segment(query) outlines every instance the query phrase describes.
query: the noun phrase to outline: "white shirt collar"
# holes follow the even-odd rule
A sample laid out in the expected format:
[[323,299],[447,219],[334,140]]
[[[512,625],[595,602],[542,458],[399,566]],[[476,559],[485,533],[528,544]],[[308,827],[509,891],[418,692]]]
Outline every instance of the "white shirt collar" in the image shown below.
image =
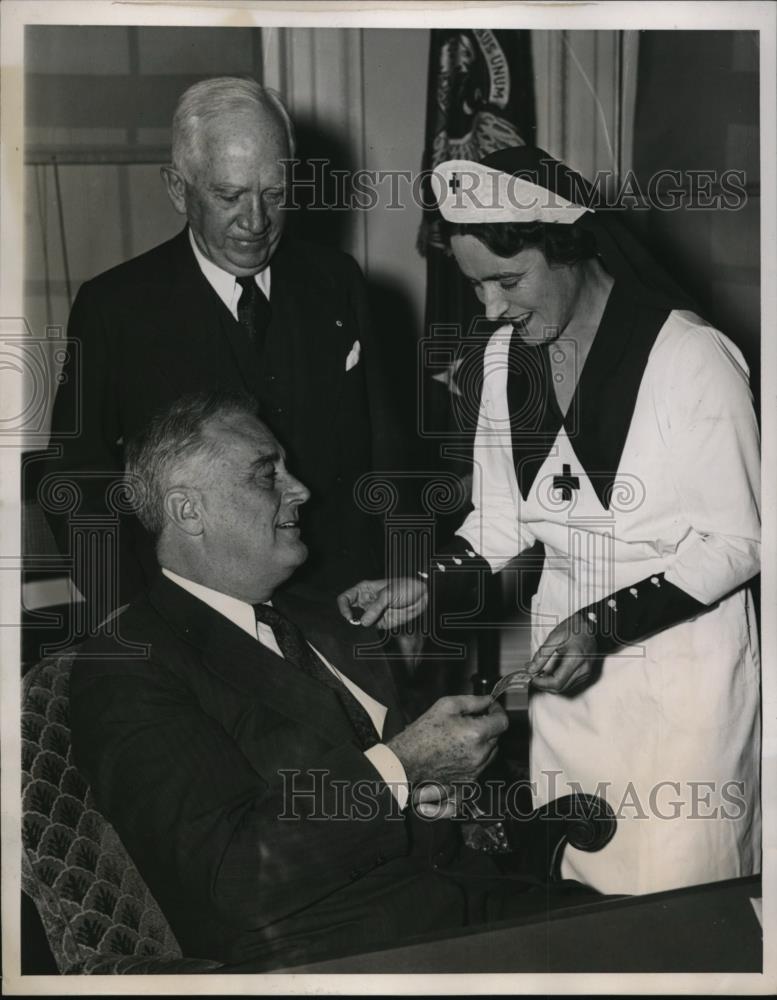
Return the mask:
[[257,636],[255,615],[252,605],[180,576],[167,568],[162,567],[162,573],[171,580],[194,596],[208,605],[254,638]]
[[[194,238],[191,227],[188,231],[190,243],[199,267],[204,276],[222,301],[230,311],[237,320],[237,305],[242,289],[237,283],[235,276],[222,269],[203,255]],[[256,283],[269,301],[270,297],[271,284],[270,265],[254,276]]]

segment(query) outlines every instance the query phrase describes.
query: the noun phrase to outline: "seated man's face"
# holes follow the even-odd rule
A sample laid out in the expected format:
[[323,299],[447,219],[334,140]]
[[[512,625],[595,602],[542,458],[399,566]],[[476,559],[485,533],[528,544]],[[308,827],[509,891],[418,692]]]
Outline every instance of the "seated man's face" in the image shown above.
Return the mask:
[[206,425],[205,436],[214,447],[215,456],[207,460],[199,483],[205,514],[204,542],[208,565],[213,569],[213,582],[233,595],[252,603],[268,599],[273,590],[293,573],[307,556],[307,549],[301,539],[298,521],[299,508],[310,496],[308,489],[286,469],[283,453],[276,439],[258,419],[238,413],[225,415]]

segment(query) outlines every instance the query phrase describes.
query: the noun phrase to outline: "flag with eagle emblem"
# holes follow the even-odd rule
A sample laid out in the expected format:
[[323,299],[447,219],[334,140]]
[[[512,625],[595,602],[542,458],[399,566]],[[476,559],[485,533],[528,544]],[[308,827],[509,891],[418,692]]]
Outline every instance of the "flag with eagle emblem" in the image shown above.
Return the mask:
[[[431,31],[425,151],[423,161],[424,176],[445,160],[462,159],[477,161],[498,149],[535,142],[535,106],[530,34],[528,30],[479,30],[439,29]],[[433,457],[441,461],[440,444],[456,445],[457,456],[447,455],[454,472],[468,474],[480,393],[481,368],[479,361],[492,324],[478,320],[480,306],[453,259],[445,254],[439,230],[440,215],[436,208],[428,207],[424,211],[417,247],[427,261],[425,341],[422,346],[423,394],[422,426]],[[424,194],[425,207],[435,204],[428,182]]]
[[[530,32],[526,30],[472,30],[440,29],[431,31],[425,151],[423,161],[425,183],[424,206],[435,205],[428,172],[446,160],[458,159],[476,161],[502,148],[535,143],[535,107]],[[473,448],[482,383],[482,360],[486,340],[496,326],[480,318],[480,305],[452,258],[446,255],[439,231],[439,211],[425,207],[417,247],[428,263],[424,338],[421,347],[421,421],[429,466],[452,473],[462,480],[462,495],[469,497]],[[499,634],[497,629],[478,630],[477,671],[472,683],[477,694],[490,689],[499,669]],[[467,503],[459,510],[451,510],[437,518],[436,535],[439,542],[451,537],[469,508]],[[489,583],[485,604],[493,607],[499,602],[497,579]]]

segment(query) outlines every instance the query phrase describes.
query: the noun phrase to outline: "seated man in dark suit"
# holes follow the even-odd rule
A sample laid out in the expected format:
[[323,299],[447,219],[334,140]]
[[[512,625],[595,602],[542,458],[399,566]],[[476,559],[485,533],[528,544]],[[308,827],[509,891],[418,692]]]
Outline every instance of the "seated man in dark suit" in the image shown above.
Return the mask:
[[490,858],[465,849],[450,820],[424,821],[415,809],[418,783],[473,780],[492,759],[508,720],[502,708],[485,696],[444,697],[415,722],[405,726],[386,664],[354,659],[354,630],[331,608],[275,591],[307,557],[297,518],[309,491],[287,470],[282,449],[245,399],[221,394],[187,396],[156,418],[127,448],[127,475],[143,525],[155,537],[161,571],[154,585],[121,614],[121,637],[108,627],[82,647],[72,675],[71,706],[74,757],[160,905],[186,954],[272,968],[395,942],[410,935],[507,916],[519,907],[548,905],[545,893],[521,895],[510,881],[502,882]]

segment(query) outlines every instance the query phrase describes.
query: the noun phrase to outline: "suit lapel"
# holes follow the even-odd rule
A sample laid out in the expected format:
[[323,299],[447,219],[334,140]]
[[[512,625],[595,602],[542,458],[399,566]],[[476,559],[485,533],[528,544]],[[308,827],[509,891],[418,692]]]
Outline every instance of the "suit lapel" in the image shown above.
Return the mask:
[[322,275],[313,273],[311,268],[306,266],[304,255],[295,254],[295,243],[282,244],[271,261],[271,294],[272,318],[269,334],[270,350],[284,340],[284,355],[290,359],[295,378],[292,390],[299,411],[325,413],[334,411],[342,392],[346,357],[353,343],[346,343],[354,325],[340,316],[334,303],[336,289],[328,288]]
[[386,707],[387,711],[383,737],[388,738],[402,728],[403,718],[395,683],[387,662],[383,659],[358,658],[358,645],[375,645],[378,636],[375,632],[357,629],[343,621],[337,612],[321,606],[318,601],[306,600],[297,593],[289,594],[275,594],[273,603],[299,625],[308,640],[339,671],[366,693]]
[[[190,352],[195,356],[209,357],[213,355],[215,342],[220,338],[223,350],[229,354],[234,369],[244,389],[250,392],[255,392],[258,379],[260,360],[244,331],[234,318],[200,270],[191,247],[187,227],[178,237],[175,247],[173,279],[171,285],[171,306],[178,327],[190,343]],[[201,346],[196,343],[197,339],[206,341]]]
[[240,628],[183,589],[160,574],[150,594],[150,601],[183,641],[194,647],[200,655],[205,668],[220,676],[225,682],[261,702],[264,706],[313,730],[330,744],[353,740],[354,732],[345,710],[333,691],[302,672],[252,638]]
[[207,667],[231,684],[240,688],[247,696],[259,698],[265,706],[312,729],[328,742],[333,744],[354,739],[354,730],[340,701],[334,691],[306,674],[224,619],[229,629],[214,628],[211,632],[207,648],[203,652],[203,661]]
[[222,312],[228,312],[216,293],[200,270],[191,248],[187,228],[185,228],[176,239],[173,249],[170,304],[178,321],[177,326],[186,331],[187,337],[194,337],[200,329],[206,336],[213,337],[213,328]]
[[259,357],[242,329],[202,273],[191,248],[186,227],[175,240],[172,249],[172,277],[170,297],[171,321],[192,343],[192,351],[198,350],[197,337],[208,341],[200,349],[205,357],[213,355],[215,338],[219,337],[244,388],[255,394],[261,385],[265,364],[293,374],[288,383],[290,409],[300,414],[331,413],[336,407],[343,390],[346,358],[353,345],[355,327],[338,290],[328,286],[325,276],[308,267],[305,256],[293,242],[282,243],[271,262],[271,296],[272,317],[268,332],[268,346],[264,361]]
[[221,334],[229,346],[233,356],[235,365],[240,374],[244,387],[248,392],[256,393],[261,380],[262,366],[261,359],[241,324],[235,320],[219,299],[220,308],[219,317]]

